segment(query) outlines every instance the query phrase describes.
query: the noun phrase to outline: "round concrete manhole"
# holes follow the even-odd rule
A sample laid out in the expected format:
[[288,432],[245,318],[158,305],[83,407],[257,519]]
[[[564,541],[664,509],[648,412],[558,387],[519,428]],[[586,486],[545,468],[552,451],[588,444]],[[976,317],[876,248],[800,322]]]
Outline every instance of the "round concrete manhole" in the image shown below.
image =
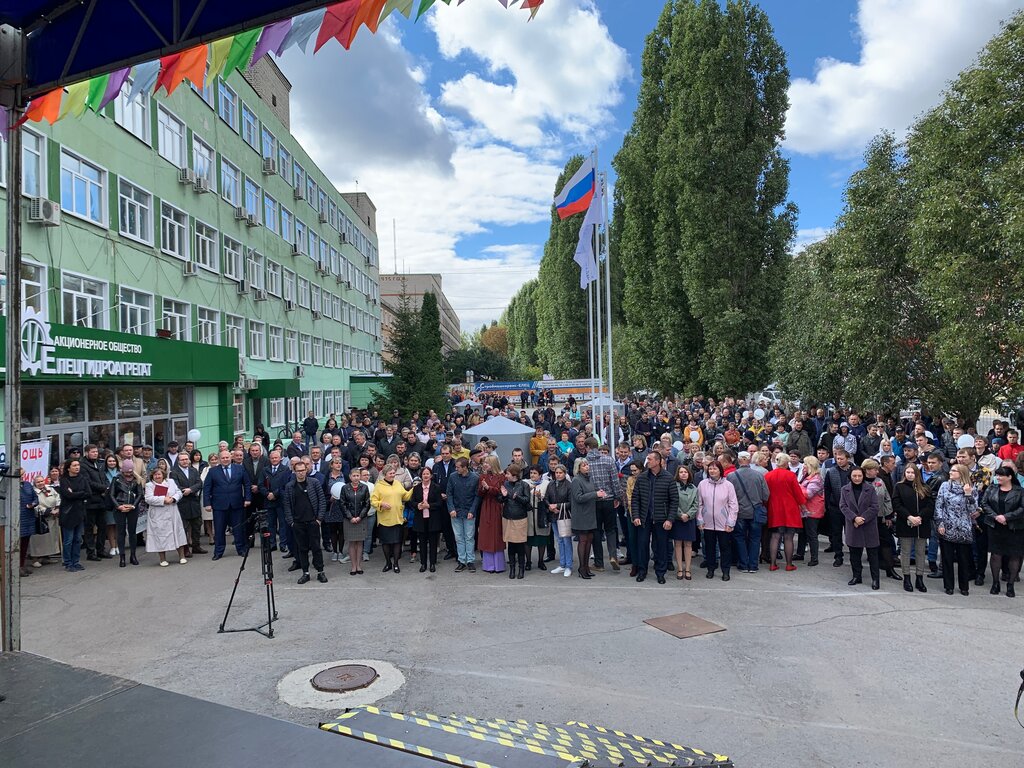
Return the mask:
[[334,666],[320,672],[313,677],[310,682],[316,690],[329,693],[344,693],[365,688],[372,684],[378,677],[376,670],[371,666],[354,664]]

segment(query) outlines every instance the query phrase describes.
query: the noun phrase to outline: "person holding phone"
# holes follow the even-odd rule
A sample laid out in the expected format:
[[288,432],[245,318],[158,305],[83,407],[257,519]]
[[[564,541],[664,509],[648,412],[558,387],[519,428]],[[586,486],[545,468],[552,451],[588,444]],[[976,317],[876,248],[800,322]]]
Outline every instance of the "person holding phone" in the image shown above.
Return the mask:
[[954,576],[953,572],[954,562],[957,567],[957,580],[960,593],[965,596],[969,595],[969,586],[972,575],[972,554],[971,547],[974,537],[973,528],[975,519],[980,515],[968,468],[961,464],[955,464],[950,467],[948,479],[940,485],[935,504],[935,516],[941,556],[943,585],[946,595],[953,595]]

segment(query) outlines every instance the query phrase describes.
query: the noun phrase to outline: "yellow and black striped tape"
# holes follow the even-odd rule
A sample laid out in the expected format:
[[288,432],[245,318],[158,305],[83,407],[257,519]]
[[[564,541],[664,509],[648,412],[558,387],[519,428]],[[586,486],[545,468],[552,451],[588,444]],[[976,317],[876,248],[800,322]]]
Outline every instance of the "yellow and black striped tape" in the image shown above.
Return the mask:
[[498,768],[487,763],[464,758],[455,754],[442,752],[396,739],[381,737],[371,733],[351,728],[339,722],[321,724],[320,729],[337,733],[411,754],[415,754],[462,768]]
[[730,758],[726,756],[708,752],[695,748],[644,737],[598,726],[571,720],[567,725],[586,730],[591,730],[601,733],[615,736],[644,744],[649,744],[692,753],[702,757],[710,757],[717,762],[728,762]]

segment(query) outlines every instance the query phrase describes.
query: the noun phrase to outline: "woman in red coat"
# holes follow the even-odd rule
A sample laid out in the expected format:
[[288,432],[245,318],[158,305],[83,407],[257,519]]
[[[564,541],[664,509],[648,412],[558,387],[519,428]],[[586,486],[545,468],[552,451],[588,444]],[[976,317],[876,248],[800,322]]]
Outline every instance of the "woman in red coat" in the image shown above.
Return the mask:
[[794,571],[797,567],[793,565],[794,535],[803,525],[800,509],[808,500],[795,475],[788,467],[790,459],[786,453],[780,452],[775,459],[776,468],[766,474],[765,478],[769,491],[769,496],[767,504],[768,518],[767,526],[771,529],[770,558],[770,571],[778,571],[777,558],[780,536],[783,538],[786,563],[786,571]]
[[505,477],[497,457],[492,455],[483,459],[478,491],[481,499],[477,545],[482,554],[484,573],[503,573],[505,569],[505,544],[502,533],[502,514],[504,507],[502,499],[502,489],[504,485]]

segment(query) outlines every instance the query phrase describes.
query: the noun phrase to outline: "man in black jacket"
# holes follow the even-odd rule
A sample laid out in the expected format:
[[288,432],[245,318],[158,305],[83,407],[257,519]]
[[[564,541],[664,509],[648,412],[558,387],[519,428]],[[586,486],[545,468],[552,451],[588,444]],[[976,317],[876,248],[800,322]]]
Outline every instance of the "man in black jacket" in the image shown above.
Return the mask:
[[268,464],[268,460],[259,443],[254,442],[250,446],[243,460],[242,465],[247,477],[246,481],[249,485],[253,504],[257,509],[263,509],[263,499],[258,486],[258,479],[264,467]]
[[85,477],[90,494],[86,506],[84,541],[88,561],[97,561],[113,556],[105,552],[104,541],[106,536],[107,496],[109,485],[106,480],[105,463],[99,459],[98,447],[92,443],[85,447],[85,456],[81,461],[81,473]]
[[388,456],[396,452],[397,445],[401,440],[400,436],[396,433],[393,425],[387,424],[384,429],[384,434],[376,441],[377,451],[385,456]]
[[309,552],[312,551],[312,562],[318,573],[317,580],[322,583],[327,583],[320,540],[320,527],[326,512],[326,499],[322,484],[307,477],[307,468],[305,462],[296,462],[294,476],[285,488],[282,499],[286,520],[291,527],[295,550],[302,573],[298,583],[304,584],[310,581],[309,568]]
[[192,546],[185,546],[184,555],[187,559],[195,554],[207,554],[206,550],[202,549],[200,545],[200,537],[202,529],[202,513],[200,499],[203,485],[203,481],[197,468],[192,466],[189,456],[185,451],[177,454],[178,462],[170,469],[170,477],[177,485],[182,492],[182,496],[178,503],[178,510]]
[[288,466],[283,462],[280,450],[274,449],[269,456],[269,463],[262,469],[258,482],[270,531],[272,551],[279,547],[283,557],[288,557],[291,546],[291,531],[285,519],[282,503],[283,491],[293,476]]
[[[441,489],[446,489],[448,478],[456,472],[455,461],[452,457],[451,446],[447,445],[442,445],[439,458],[435,460],[432,468],[434,481]],[[442,529],[442,534],[447,552],[443,560],[449,560],[457,558],[457,550],[453,527],[449,519]],[[443,493],[442,498],[447,499],[447,494]]]
[[[651,556],[651,539],[654,538],[654,555],[656,576],[659,584],[664,584],[669,558],[669,531],[677,515],[678,505],[678,495],[673,478],[664,470],[662,456],[658,451],[651,451],[647,457],[647,470],[638,476],[633,490],[631,508],[632,523],[637,528],[636,563],[637,571],[636,580],[641,583],[645,580]],[[661,526],[661,531],[655,535],[655,526]]]
[[849,484],[851,466],[849,453],[844,448],[836,448],[834,452],[835,466],[829,468],[824,474],[824,494],[829,530],[830,546],[824,551],[834,553],[834,567],[840,567],[844,564],[843,543],[845,519],[840,509],[840,496],[842,488]]

